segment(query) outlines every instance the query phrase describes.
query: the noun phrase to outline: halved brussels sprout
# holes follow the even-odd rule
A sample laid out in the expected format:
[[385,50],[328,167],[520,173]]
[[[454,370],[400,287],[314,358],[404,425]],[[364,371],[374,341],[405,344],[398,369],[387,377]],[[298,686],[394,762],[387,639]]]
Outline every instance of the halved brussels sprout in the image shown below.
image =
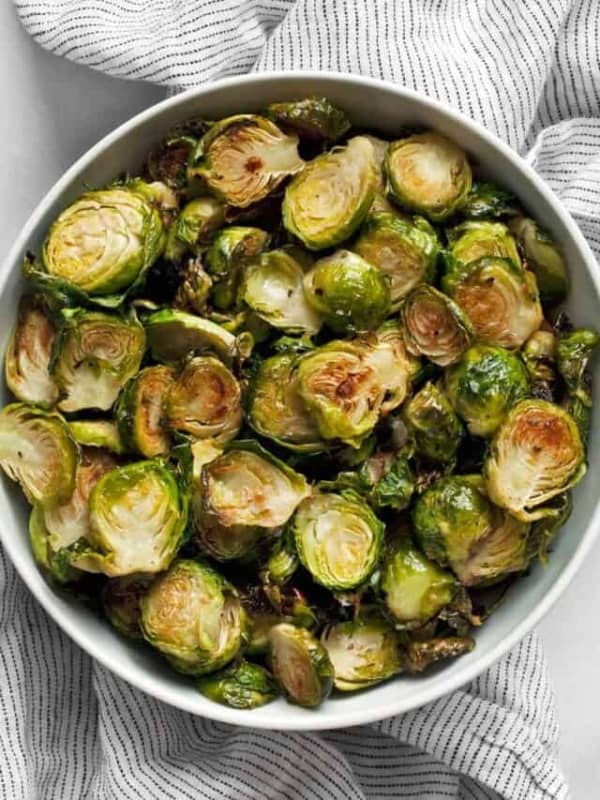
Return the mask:
[[248,421],[255,431],[260,435],[271,439],[280,445],[296,452],[315,453],[326,449],[326,444],[322,440],[317,426],[308,412],[299,393],[299,382],[297,366],[298,358],[295,353],[285,352],[262,361],[251,383],[248,401]]
[[65,555],[65,551],[54,552],[49,545],[49,534],[44,521],[44,509],[38,505],[34,505],[30,513],[28,530],[31,549],[35,562],[52,583],[62,586],[76,582],[81,575],[80,571],[70,565],[69,560]]
[[286,135],[271,121],[258,115],[240,114],[216,122],[201,139],[192,158],[191,165],[188,171],[188,179],[201,178],[216,196],[235,207],[245,208],[263,199],[277,188],[285,178],[301,170],[304,164],[297,151],[298,138],[294,135]]
[[447,636],[445,637],[437,637],[424,641],[414,640],[408,643],[406,650],[406,668],[410,673],[417,674],[422,672],[438,661],[449,658],[454,658],[472,651],[475,646],[474,640],[467,636]]
[[244,267],[248,259],[259,254],[267,247],[269,240],[269,234],[258,228],[242,226],[230,226],[217,233],[206,254],[206,264],[208,272],[213,276],[215,283],[212,293],[212,298],[216,307],[220,309],[227,309],[236,304],[238,297],[238,293]]
[[384,596],[386,605],[395,620],[406,625],[420,626],[435,616],[453,600],[458,588],[457,583],[452,574],[442,569],[427,558],[410,541],[407,536],[389,546],[383,562],[380,585]]
[[168,454],[171,446],[171,438],[165,424],[165,406],[166,398],[175,381],[175,371],[164,364],[143,369],[129,381],[120,394],[116,410],[116,418],[120,437],[126,448],[149,458]]
[[461,216],[471,219],[486,219],[513,216],[518,212],[516,198],[511,193],[491,182],[478,182],[473,184],[470,192],[460,209]]
[[150,315],[145,322],[147,341],[154,359],[167,362],[177,362],[191,353],[213,351],[223,360],[231,360],[236,351],[236,337],[220,325],[198,316],[166,307]]
[[522,266],[516,243],[509,230],[504,224],[498,222],[482,221],[467,221],[451,229],[447,233],[449,245],[450,260],[448,264],[448,273],[444,278],[443,283],[445,291],[451,290],[455,276],[455,272],[472,263],[482,258],[488,258],[508,259],[517,267]]
[[246,617],[235,589],[218,573],[206,564],[191,560],[177,560],[166,573],[156,578],[141,601],[141,627],[144,639],[166,656],[172,666],[180,672],[195,675],[202,675],[223,667],[237,655],[245,641]]
[[269,661],[272,671],[288,699],[292,702],[308,708],[315,708],[325,700],[333,688],[333,668],[326,650],[309,631],[286,623],[280,623],[272,628],[269,635],[270,643]]
[[51,368],[51,372],[61,392],[61,398],[57,406],[64,412],[73,412],[89,408],[108,410],[116,400],[120,390],[139,370],[146,343],[144,329],[134,316],[124,318],[102,312],[79,309],[66,309],[62,311],[63,321],[55,345]]
[[385,415],[401,405],[405,399],[410,387],[411,382],[418,370],[418,360],[409,355],[406,348],[403,329],[398,321],[388,320],[374,333],[360,339],[355,339],[354,343],[364,350],[366,364],[375,370],[379,384],[384,392],[384,396],[380,408],[380,414]]
[[389,213],[400,217],[402,213],[388,200],[385,182],[384,167],[385,156],[390,142],[371,135],[364,135],[363,138],[367,139],[371,144],[373,148],[373,155],[376,173],[375,195],[369,211],[369,216],[374,214],[383,213]]
[[199,439],[211,438],[218,442],[224,443],[235,437],[240,430],[242,419],[241,392],[239,383],[227,367],[219,360],[210,356],[199,356],[188,360],[176,380],[169,385],[165,397],[165,411],[167,423],[170,427]]
[[404,410],[404,418],[408,428],[414,439],[417,451],[430,460],[445,463],[453,462],[463,435],[463,427],[455,413],[453,408],[446,396],[434,382],[427,382],[408,402]]
[[542,304],[553,306],[565,300],[569,291],[569,280],[567,266],[561,250],[548,233],[537,225],[533,219],[522,217],[517,217],[509,222],[510,229],[520,245],[523,256],[527,265],[535,274]]
[[277,683],[265,668],[250,662],[243,660],[225,668],[219,672],[208,675],[199,679],[196,685],[201,694],[211,700],[233,708],[244,709],[250,709],[260,707],[273,700],[279,694]]
[[525,570],[529,560],[527,544],[529,525],[496,508],[487,497],[485,484],[480,475],[454,475],[439,479],[420,496],[413,510],[412,518],[417,541],[427,556],[442,566],[449,565],[463,584],[469,586],[496,581],[509,573]]
[[184,187],[187,180],[187,165],[190,157],[197,144],[197,139],[183,131],[173,131],[173,133],[167,136],[149,155],[147,163],[147,170],[151,178],[156,181],[161,181],[173,189],[179,190]]
[[409,209],[423,214],[436,221],[441,221],[450,215],[460,207],[468,195],[471,188],[472,179],[471,170],[464,151],[446,137],[434,132],[425,132],[392,142],[388,148],[384,165],[389,191],[397,202]]
[[311,306],[322,316],[329,327],[337,332],[372,330],[382,322],[390,309],[390,292],[387,280],[382,271],[351,251],[339,250],[330,255],[320,259],[304,277],[304,290]]
[[381,554],[384,526],[369,507],[355,492],[347,491],[340,494],[315,494],[302,501],[296,511],[292,524],[298,556],[315,581],[327,588],[341,591],[359,586],[365,582],[377,567]]
[[148,588],[153,578],[142,575],[129,575],[118,578],[113,578],[107,581],[102,591],[102,606],[106,617],[113,627],[120,633],[130,638],[139,639],[143,638],[140,626],[141,607],[140,603]]
[[172,304],[177,308],[201,315],[207,312],[209,304],[209,298],[213,285],[213,281],[204,269],[200,257],[188,259],[178,270],[179,284]]
[[121,454],[125,451],[116,425],[113,421],[98,419],[92,419],[88,420],[73,420],[68,423],[69,430],[72,437],[78,444],[95,448],[101,448],[116,454]]
[[100,572],[112,577],[139,573],[157,573],[167,568],[180,545],[187,518],[187,506],[180,493],[177,481],[171,470],[158,460],[137,462],[113,469],[102,477],[95,485],[90,495],[90,528],[88,536],[89,543],[78,542],[74,546],[70,563],[80,569],[91,572]]
[[266,109],[267,116],[286,130],[291,130],[303,138],[316,141],[325,141],[334,142],[341,138],[351,128],[351,124],[344,111],[333,105],[327,98],[312,97],[306,99],[288,102],[272,103]]
[[70,434],[68,426],[59,414],[44,411],[38,408],[20,403],[15,403],[4,407],[0,413],[0,466],[9,478],[19,483],[30,502],[49,508],[55,507],[67,501],[73,491],[78,460],[78,449]]
[[77,295],[86,294],[96,298],[112,295],[127,289],[137,282],[161,253],[164,246],[164,233],[159,210],[140,193],[125,186],[88,192],[62,212],[52,225],[43,246],[41,270],[45,272],[46,282],[51,286],[56,282],[60,288]]
[[402,655],[396,633],[391,625],[383,620],[377,618],[347,622],[341,622],[327,627],[323,632],[321,639],[333,666],[335,687],[341,691],[354,691],[370,687],[399,673],[402,669]]
[[335,341],[321,347],[301,358],[298,365],[298,385],[300,395],[324,439],[339,439],[357,449],[376,424],[385,392],[376,369],[367,363],[363,348],[350,342]]
[[225,223],[225,205],[214,197],[206,196],[195,198],[184,206],[177,217],[172,223],[168,231],[165,249],[165,258],[171,261],[180,261],[189,251],[197,256],[202,247],[207,246],[218,229]]
[[322,320],[319,314],[308,301],[305,295],[303,283],[305,275],[305,270],[294,249],[280,249],[263,253],[247,263],[240,292],[240,299],[265,321],[274,327],[292,333],[316,334],[320,329]]
[[451,296],[467,315],[472,324],[477,338],[484,343],[514,349],[521,347],[531,334],[539,328],[543,320],[543,314],[539,299],[535,277],[531,272],[522,269],[507,259],[495,258],[483,258],[469,266],[466,276],[452,285]]
[[493,502],[521,520],[531,521],[556,514],[556,509],[545,506],[550,500],[577,484],[586,472],[584,447],[575,421],[564,409],[543,400],[523,400],[514,406],[495,435],[485,463],[485,473],[489,495]]
[[42,302],[35,297],[26,295],[21,298],[17,314],[17,320],[6,348],[5,359],[5,378],[8,387],[18,400],[50,408],[58,400],[58,389],[49,372],[49,366],[56,332],[54,324],[46,312]]
[[425,220],[417,218],[411,223],[389,213],[372,213],[362,227],[358,237],[351,248],[368,262],[377,267],[388,277],[390,284],[391,310],[397,312],[403,298],[418,284],[431,282],[434,278],[439,247],[439,243],[434,230]]
[[438,366],[445,367],[458,361],[473,340],[473,329],[469,320],[458,305],[444,294],[431,286],[423,285],[414,289],[408,296],[402,306],[401,314],[405,332],[407,349],[415,355],[423,355]]
[[145,199],[159,211],[161,220],[165,228],[173,220],[179,209],[179,196],[174,190],[162,181],[155,181],[149,182],[139,177],[127,179],[121,185],[141,196]]
[[315,250],[336,246],[351,236],[365,217],[373,201],[377,179],[373,147],[366,137],[357,136],[350,139],[345,147],[336,148],[313,159],[304,168],[287,186],[282,208],[283,222],[286,229],[301,240],[308,249]]
[[489,436],[497,429],[508,412],[514,404],[529,392],[529,377],[526,367],[518,356],[503,348],[480,345],[468,349],[460,361],[448,369],[445,376],[445,386],[446,392],[455,410],[466,423],[471,434],[478,436]]

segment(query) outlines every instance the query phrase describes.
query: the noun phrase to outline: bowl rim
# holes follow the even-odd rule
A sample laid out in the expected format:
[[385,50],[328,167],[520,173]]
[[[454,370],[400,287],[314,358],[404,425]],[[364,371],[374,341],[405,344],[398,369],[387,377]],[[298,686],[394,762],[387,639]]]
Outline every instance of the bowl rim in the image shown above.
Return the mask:
[[[374,722],[413,710],[453,692],[469,683],[514,647],[549,611],[572,580],[592,546],[600,528],[600,497],[592,512],[591,517],[569,561],[549,591],[523,619],[487,653],[455,674],[430,686],[415,687],[411,696],[386,705],[385,712],[367,703],[363,709],[345,712],[341,701],[335,715],[335,722],[316,713],[289,719],[283,713],[277,723],[252,713],[212,703],[209,709],[200,709],[175,689],[162,690],[156,686],[151,674],[132,674],[110,650],[103,649],[79,623],[63,617],[58,598],[45,584],[35,580],[39,573],[36,564],[22,561],[13,543],[15,532],[0,518],[0,540],[21,578],[37,600],[56,623],[73,641],[98,662],[131,685],[176,708],[217,721],[253,728],[302,731],[330,729]],[[385,90],[425,108],[430,108],[468,129],[510,161],[544,198],[561,220],[582,256],[598,295],[600,295],[600,268],[585,238],[569,212],[539,174],[511,147],[474,120],[443,103],[420,92],[380,79],[331,71],[296,71],[267,71],[229,77],[207,83],[160,101],[127,120],[105,136],[78,158],[51,187],[31,213],[0,267],[0,295],[5,291],[6,285],[26,248],[32,234],[49,209],[81,171],[93,163],[103,151],[133,129],[194,98],[236,85],[242,87],[253,83],[320,80]]]

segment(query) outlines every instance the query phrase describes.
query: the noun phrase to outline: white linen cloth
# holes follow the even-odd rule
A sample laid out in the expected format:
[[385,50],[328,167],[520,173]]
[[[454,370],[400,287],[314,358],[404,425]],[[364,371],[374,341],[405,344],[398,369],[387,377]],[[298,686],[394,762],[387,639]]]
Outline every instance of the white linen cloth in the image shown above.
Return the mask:
[[[285,800],[482,799],[533,800],[569,798],[568,789],[555,761],[558,732],[551,689],[537,638],[532,636],[473,683],[427,707],[374,725],[318,734],[277,733],[230,727],[177,711],[136,690],[90,660],[45,616],[0,550],[0,795],[7,800],[218,800]],[[600,3],[596,0],[182,0],[14,0],[22,22],[41,45],[74,60],[121,77],[159,82],[180,90],[219,77],[255,70],[324,69],[383,77],[434,96],[481,122],[526,156],[564,200],[593,247],[600,254]]]

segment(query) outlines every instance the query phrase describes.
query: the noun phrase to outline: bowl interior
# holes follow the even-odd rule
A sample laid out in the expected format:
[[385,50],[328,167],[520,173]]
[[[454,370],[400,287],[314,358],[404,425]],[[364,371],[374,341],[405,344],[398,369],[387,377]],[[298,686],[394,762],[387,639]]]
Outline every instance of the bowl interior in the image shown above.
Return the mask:
[[[0,272],[0,344],[4,350],[21,288],[20,265],[25,249],[37,250],[52,219],[87,186],[102,185],[121,173],[135,170],[150,147],[174,124],[192,116],[216,118],[232,113],[257,110],[272,101],[321,94],[347,109],[356,125],[374,126],[391,137],[407,123],[438,129],[462,145],[488,176],[514,192],[528,209],[560,241],[569,263],[572,285],[568,308],[576,325],[594,325],[600,317],[598,265],[578,229],[544,184],[511,150],[475,124],[426,98],[385,83],[351,76],[301,73],[278,75],[257,75],[223,81],[169,100],[139,115],[103,140],[71,168],[45,198],[30,219]],[[576,490],[573,514],[556,542],[547,568],[535,566],[530,575],[514,587],[505,603],[476,635],[477,648],[470,654],[417,679],[398,679],[362,693],[329,699],[316,713],[295,707],[281,700],[250,712],[224,708],[201,697],[190,682],[168,669],[160,658],[147,648],[122,639],[106,624],[82,606],[70,602],[49,588],[33,562],[27,539],[28,508],[11,483],[3,479],[0,485],[0,531],[3,543],[26,583],[56,621],[91,655],[134,685],[180,708],[215,719],[243,725],[285,729],[331,728],[381,719],[426,703],[468,682],[511,647],[541,618],[569,581],[590,546],[598,523],[598,494],[592,478],[600,459],[597,433],[600,408],[595,405],[589,451],[589,475]],[[3,404],[9,396],[3,386]]]

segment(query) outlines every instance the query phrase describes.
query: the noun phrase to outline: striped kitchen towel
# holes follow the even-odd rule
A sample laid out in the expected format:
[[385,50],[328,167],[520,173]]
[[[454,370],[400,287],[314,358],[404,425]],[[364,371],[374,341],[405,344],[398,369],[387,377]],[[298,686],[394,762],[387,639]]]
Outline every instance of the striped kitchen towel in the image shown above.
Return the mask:
[[[198,800],[259,800],[382,800],[386,798],[490,800],[537,800],[568,797],[568,790],[555,762],[558,729],[544,659],[534,635],[486,673],[460,691],[416,711],[369,726],[319,734],[278,733],[230,727],[174,710],[134,689],[94,663],[49,622],[0,551],[0,797],[12,800]],[[64,56],[121,77],[154,81],[180,90],[219,77],[255,70],[324,69],[383,77],[436,97],[479,121],[525,155],[563,199],[598,254],[600,250],[600,11],[598,0],[214,0],[14,0],[22,22],[40,44]]]

